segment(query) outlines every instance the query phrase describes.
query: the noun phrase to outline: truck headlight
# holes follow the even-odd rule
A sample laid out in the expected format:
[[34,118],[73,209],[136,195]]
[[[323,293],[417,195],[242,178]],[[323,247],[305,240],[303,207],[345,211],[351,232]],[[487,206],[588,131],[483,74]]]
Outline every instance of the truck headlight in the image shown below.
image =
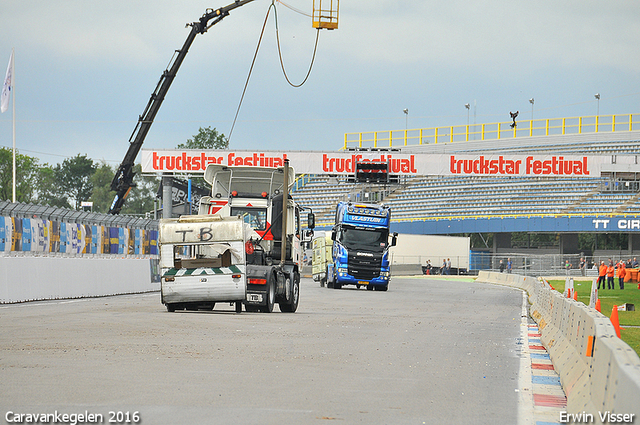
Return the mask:
[[342,273],[346,274],[348,271],[348,269],[346,268],[338,268],[338,273]]

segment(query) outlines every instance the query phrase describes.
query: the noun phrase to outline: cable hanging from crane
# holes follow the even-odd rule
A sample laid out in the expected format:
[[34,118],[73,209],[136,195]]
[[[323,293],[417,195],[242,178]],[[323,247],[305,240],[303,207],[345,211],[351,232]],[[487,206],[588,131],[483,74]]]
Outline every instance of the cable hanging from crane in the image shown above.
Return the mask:
[[275,0],[279,3],[293,11],[300,14],[311,18],[313,16],[289,5],[280,0]]
[[268,9],[259,38],[247,78],[243,90],[227,140],[228,145],[230,142],[231,138],[239,113],[255,63],[262,40],[270,12],[273,7],[274,11],[277,43],[279,58],[282,70],[286,81],[293,87],[298,88],[305,84],[310,75],[315,59],[320,29],[318,28],[317,30],[312,59],[307,73],[303,81],[299,84],[293,84],[288,77],[285,69],[280,46],[278,22],[277,15],[276,1],[288,8],[298,13],[308,16],[309,15],[286,4],[279,0],[272,0],[272,2]]
[[273,4],[269,6],[263,25],[258,42],[249,71],[237,109],[234,118],[229,134],[227,138],[227,145],[230,145],[231,136],[233,132],[239,113],[247,88],[258,53],[264,33],[270,12]]
[[283,61],[280,43],[277,13],[277,9],[275,7],[275,0],[273,0],[272,4],[274,7],[274,12],[276,28],[276,35],[278,50],[279,57],[282,70],[285,78],[288,83],[293,87],[298,88],[305,84],[311,73],[315,60],[316,53],[320,30],[319,27],[317,30],[313,54],[309,68],[307,73],[303,81],[299,84],[295,84],[291,82],[286,72]]

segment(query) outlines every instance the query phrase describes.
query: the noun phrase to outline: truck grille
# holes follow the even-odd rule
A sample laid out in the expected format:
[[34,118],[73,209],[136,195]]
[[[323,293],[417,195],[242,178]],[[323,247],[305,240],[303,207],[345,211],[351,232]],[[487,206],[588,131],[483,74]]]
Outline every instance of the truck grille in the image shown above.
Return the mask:
[[357,251],[356,253],[349,253],[348,258],[348,273],[358,280],[371,280],[378,277],[379,278],[382,258],[382,254],[373,254],[373,256],[365,256],[357,255]]

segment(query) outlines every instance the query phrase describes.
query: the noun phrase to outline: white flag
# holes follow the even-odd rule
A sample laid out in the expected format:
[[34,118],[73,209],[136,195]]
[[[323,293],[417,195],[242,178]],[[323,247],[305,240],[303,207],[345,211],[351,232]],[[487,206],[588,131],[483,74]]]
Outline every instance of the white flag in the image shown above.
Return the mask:
[[13,60],[13,51],[12,51],[4,82],[2,92],[0,98],[0,112],[4,113],[8,109],[10,96],[13,86],[12,79],[13,81],[13,66],[12,68]]

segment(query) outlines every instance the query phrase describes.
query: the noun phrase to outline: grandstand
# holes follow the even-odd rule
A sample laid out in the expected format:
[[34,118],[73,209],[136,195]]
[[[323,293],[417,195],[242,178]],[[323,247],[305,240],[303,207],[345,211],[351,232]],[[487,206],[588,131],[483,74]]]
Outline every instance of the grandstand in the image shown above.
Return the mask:
[[[562,176],[546,177],[422,176],[408,177],[396,184],[387,186],[363,186],[348,182],[348,177],[323,175],[305,176],[305,183],[298,186],[293,195],[301,205],[311,206],[316,214],[317,226],[326,228],[332,225],[335,206],[340,200],[367,201],[382,201],[392,207],[392,221],[399,222],[429,221],[438,219],[516,216],[563,216],[580,215],[584,216],[633,215],[640,214],[640,168],[637,164],[640,151],[640,131],[618,131],[581,134],[523,137],[507,139],[437,143],[403,146],[399,148],[403,153],[496,153],[507,154],[550,153],[563,155],[603,155],[611,158],[611,166],[600,176],[580,178]],[[635,156],[635,167],[616,165],[616,156]]]

